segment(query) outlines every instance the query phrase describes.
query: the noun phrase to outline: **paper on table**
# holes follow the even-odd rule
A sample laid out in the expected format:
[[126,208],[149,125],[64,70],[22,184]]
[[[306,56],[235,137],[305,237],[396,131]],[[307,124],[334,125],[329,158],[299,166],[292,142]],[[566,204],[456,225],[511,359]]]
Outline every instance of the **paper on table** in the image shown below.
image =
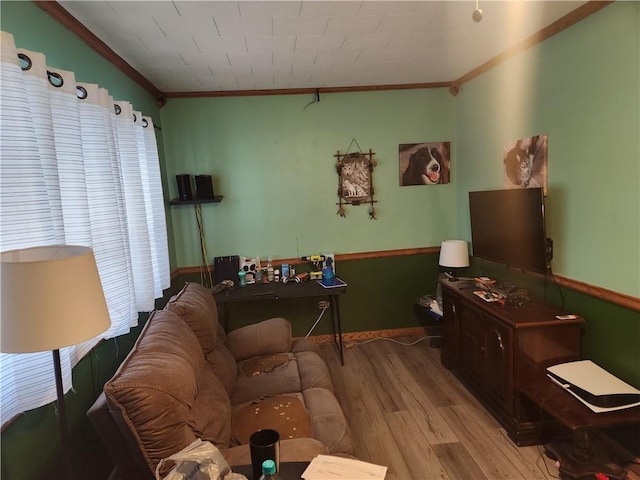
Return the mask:
[[386,475],[387,467],[347,458],[327,455],[317,455],[310,463],[301,476],[306,480],[327,480],[338,479],[361,480],[383,480]]

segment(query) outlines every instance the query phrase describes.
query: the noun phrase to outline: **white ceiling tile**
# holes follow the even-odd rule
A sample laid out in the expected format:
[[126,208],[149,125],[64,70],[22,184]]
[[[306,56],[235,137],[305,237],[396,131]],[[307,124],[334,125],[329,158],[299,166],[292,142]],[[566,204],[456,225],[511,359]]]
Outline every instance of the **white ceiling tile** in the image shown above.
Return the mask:
[[325,74],[329,73],[331,69],[330,65],[304,64],[293,64],[292,73],[294,76],[299,75],[304,77],[309,76],[316,74]]
[[174,38],[169,38],[162,36],[139,36],[138,41],[144,48],[144,50],[158,54],[164,53],[178,53],[182,52],[187,53],[197,53],[198,50],[192,38],[188,37]]
[[323,35],[325,31],[328,20],[328,17],[277,17],[273,19],[273,35],[284,35],[288,36],[293,35]]
[[348,35],[341,47],[342,50],[361,50],[366,48],[370,49],[385,48],[392,40],[393,36],[389,34],[383,35]]
[[410,14],[414,13],[420,10],[420,1],[408,1],[393,0],[389,1],[364,1],[358,15],[387,15]]
[[333,17],[329,18],[326,30],[326,35],[333,34],[353,35],[356,34],[372,34],[376,32],[384,18],[381,16],[357,16],[355,17]]
[[250,65],[218,65],[216,66],[212,66],[210,67],[215,77],[229,77],[233,76],[238,77],[251,76],[256,66]]
[[292,70],[292,64],[284,64],[272,65],[255,65],[251,68],[253,76],[282,76],[289,75]]
[[328,84],[337,81],[341,81],[346,80],[347,76],[347,71],[341,72],[334,72],[333,70],[329,73],[316,73],[312,74],[311,81],[320,82],[324,84]]
[[211,53],[181,53],[180,55],[183,59],[186,64],[191,65],[208,65],[212,66],[225,65],[229,66],[229,60],[226,53],[221,53],[217,54]]
[[305,63],[315,63],[316,58],[317,56],[316,52],[294,52],[290,53],[280,52],[278,53],[274,53],[273,58],[273,63],[277,65],[282,64]]
[[164,35],[161,29],[156,22],[151,16],[137,17],[133,16],[129,17],[108,16],[104,19],[99,19],[100,23],[104,26],[106,31],[108,31],[110,36],[117,38],[120,36],[132,35],[134,31],[137,35],[144,35],[157,36]]
[[111,9],[123,18],[128,17],[156,16],[157,17],[162,16],[173,17],[178,16],[178,12],[173,3],[169,1],[147,1],[127,0],[125,1],[114,1],[108,2]]
[[387,33],[400,34],[410,32],[418,32],[433,31],[434,19],[428,15],[389,15],[383,19],[378,29],[378,33]]
[[234,1],[188,1],[174,0],[175,6],[179,14],[184,17],[206,17],[223,16],[227,17],[240,16],[240,10],[238,2]]
[[346,51],[342,50],[334,53],[319,52],[315,60],[315,63],[320,64],[351,64],[355,62],[357,58],[361,55],[361,51]]
[[184,36],[184,32],[188,32],[191,37],[204,36],[218,35],[216,26],[211,16],[193,17],[182,17],[178,16],[173,18],[153,18],[162,31],[168,37],[179,38]]
[[114,1],[60,0],[60,4],[125,60],[162,91],[230,90],[260,88],[302,88],[310,86],[353,86],[452,81],[501,53],[582,5],[584,1],[557,0],[523,1],[518,0],[500,1],[480,0],[485,15],[481,23],[474,23],[471,18],[474,6],[472,0],[446,1],[378,1],[374,0],[236,1]]
[[253,54],[245,53],[247,54],[237,53],[230,53],[228,56],[232,66],[239,65],[251,65],[255,64],[259,65],[272,64],[272,53],[257,53]]
[[357,15],[361,8],[361,1],[303,1],[300,15],[305,16],[348,17]]
[[248,53],[267,53],[271,52],[276,53],[282,52],[286,53],[294,51],[294,46],[296,42],[296,38],[293,36],[289,37],[283,36],[274,37],[268,36],[263,37],[246,37],[246,41]]
[[429,46],[439,45],[441,48],[445,46],[441,36],[435,31],[428,32],[406,32],[392,36],[392,37],[386,48],[399,48],[415,50],[415,49],[422,48]]
[[229,86],[232,85],[237,85],[238,81],[236,76],[232,74],[219,74],[221,75],[206,76],[198,77],[198,81],[204,86],[211,84],[221,84]]
[[413,57],[406,50],[400,49],[367,49],[363,51],[361,56],[357,59],[356,63],[362,63],[376,65],[382,63],[396,61],[408,61]]
[[298,36],[295,43],[295,52],[336,52],[339,50],[345,39],[344,35],[319,35],[317,36]]
[[140,63],[147,66],[165,67],[186,65],[184,60],[178,53],[156,52],[150,52],[143,55],[139,55],[134,57]]
[[271,35],[273,31],[272,19],[268,17],[220,17],[214,16],[214,22],[220,35],[225,36],[236,36],[240,35],[263,36]]
[[175,66],[167,67],[167,70],[175,77],[183,76],[196,77],[205,77],[209,76],[214,77],[213,73],[209,67],[205,66],[199,66],[188,65],[184,66]]
[[247,53],[247,46],[244,36],[232,36],[222,37],[214,35],[207,36],[200,36],[194,37],[193,41],[197,49],[201,53]]
[[278,16],[299,16],[302,2],[298,1],[255,1],[243,0],[239,2],[241,15],[247,17],[261,17],[272,18]]

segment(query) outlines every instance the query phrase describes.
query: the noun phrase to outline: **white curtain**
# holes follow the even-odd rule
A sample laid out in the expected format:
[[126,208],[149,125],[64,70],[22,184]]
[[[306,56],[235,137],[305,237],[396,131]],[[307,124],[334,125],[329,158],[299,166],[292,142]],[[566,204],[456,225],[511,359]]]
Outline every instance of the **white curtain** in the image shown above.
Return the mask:
[[[89,246],[94,252],[112,324],[110,329],[99,338],[61,350],[64,392],[71,388],[71,369],[99,340],[124,334],[137,324],[138,311],[153,311],[155,301],[170,284],[167,238],[157,145],[152,120],[135,111],[129,103],[112,99],[107,90],[96,85],[76,83],[73,73],[48,67],[42,53],[16,49],[12,35],[1,32],[0,105],[0,251],[46,245],[65,244]],[[47,404],[56,399],[51,351],[32,354],[0,354],[0,394],[2,423],[21,412]]]

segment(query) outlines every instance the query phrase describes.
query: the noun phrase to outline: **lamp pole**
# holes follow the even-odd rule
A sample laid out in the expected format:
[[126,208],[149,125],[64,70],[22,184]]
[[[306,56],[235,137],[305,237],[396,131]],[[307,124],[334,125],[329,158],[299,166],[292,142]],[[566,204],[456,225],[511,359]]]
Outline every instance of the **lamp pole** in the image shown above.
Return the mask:
[[62,454],[64,458],[65,465],[67,472],[67,480],[73,480],[74,478],[73,470],[69,447],[69,438],[67,422],[65,401],[62,378],[60,353],[59,349],[52,350],[54,365],[55,379],[57,396],[59,424],[60,424]]

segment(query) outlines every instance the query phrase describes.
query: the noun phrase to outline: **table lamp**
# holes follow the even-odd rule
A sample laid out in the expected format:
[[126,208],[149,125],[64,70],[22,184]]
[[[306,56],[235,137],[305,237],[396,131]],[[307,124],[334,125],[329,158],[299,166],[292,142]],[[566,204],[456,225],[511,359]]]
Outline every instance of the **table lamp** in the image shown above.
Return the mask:
[[26,353],[52,350],[53,357],[62,445],[62,451],[66,464],[68,479],[74,478],[70,455],[59,349],[88,340],[107,330],[111,323],[93,252],[90,248],[81,246],[60,245],[29,248],[0,253],[1,273],[1,330],[0,351],[4,353]]
[[446,272],[450,280],[452,281],[456,280],[455,269],[470,266],[467,242],[463,240],[444,240],[441,245],[439,260],[439,265],[451,270]]

